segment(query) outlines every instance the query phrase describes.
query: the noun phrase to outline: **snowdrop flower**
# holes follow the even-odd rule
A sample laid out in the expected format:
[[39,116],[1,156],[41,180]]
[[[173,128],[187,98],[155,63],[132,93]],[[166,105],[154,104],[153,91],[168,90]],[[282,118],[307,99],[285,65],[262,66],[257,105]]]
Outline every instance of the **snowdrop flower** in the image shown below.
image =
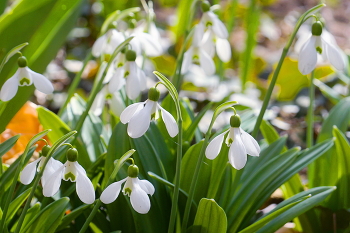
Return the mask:
[[260,148],[256,140],[249,134],[240,128],[241,121],[239,115],[232,115],[230,121],[230,125],[231,125],[230,129],[224,132],[217,136],[211,141],[206,149],[205,153],[207,158],[212,160],[216,158],[220,152],[221,148],[225,135],[227,135],[225,142],[228,147],[230,147],[228,155],[230,164],[236,169],[238,170],[242,169],[245,165],[247,160],[247,154],[254,156],[259,156]]
[[77,162],[78,153],[75,148],[70,148],[67,152],[67,162],[54,172],[47,180],[43,188],[43,195],[47,197],[51,197],[57,193],[61,184],[61,180],[63,179],[66,181],[70,180],[72,182],[76,182],[76,188],[77,194],[81,201],[87,204],[92,204],[95,200],[95,193],[94,188],[92,183],[87,176],[86,172],[82,166]]
[[107,32],[96,40],[92,48],[92,53],[94,57],[98,57],[102,55],[100,54],[107,55],[105,54],[111,55],[118,46],[125,40],[123,34],[115,29],[109,29]]
[[8,101],[12,99],[16,94],[18,90],[18,86],[29,86],[34,83],[35,88],[41,92],[47,94],[51,94],[54,89],[52,83],[44,76],[31,70],[31,69],[27,67],[27,62],[26,57],[22,56],[18,58],[18,65],[19,67],[14,75],[6,81],[3,85],[1,89],[0,98],[3,101]]
[[137,65],[135,61],[136,59],[136,52],[132,50],[128,50],[125,55],[126,61],[123,66],[117,68],[110,82],[109,89],[110,92],[113,93],[121,89],[125,83],[126,92],[127,96],[131,99],[137,98],[140,94],[146,87],[146,76],[144,72]]
[[129,195],[131,204],[135,211],[141,214],[145,214],[149,212],[151,204],[150,205],[150,200],[147,194],[153,195],[155,190],[155,189],[151,182],[144,180],[139,180],[138,176],[139,170],[136,165],[130,165],[128,169],[128,177],[122,180],[113,183],[106,188],[101,194],[100,199],[103,203],[107,204],[111,203],[116,200],[121,190],[121,185],[125,182],[124,187],[122,191],[124,195]]
[[109,86],[107,83],[101,90],[96,96],[96,97],[91,107],[91,111],[97,116],[101,115],[105,102],[107,101],[111,110],[116,116],[120,116],[120,115],[125,108],[125,105],[119,93],[120,92],[115,92],[111,93],[109,90]]
[[319,53],[324,59],[329,61],[336,69],[341,71],[345,69],[345,64],[342,53],[336,44],[334,39],[328,35],[330,33],[323,32],[323,26],[320,21],[316,21],[312,26],[312,34],[305,43],[302,47],[299,54],[299,58],[298,67],[300,72],[305,75],[311,73],[315,69],[317,62],[317,54]]
[[223,23],[218,17],[217,15],[210,10],[210,5],[208,1],[203,1],[201,6],[203,13],[200,24],[203,24],[206,30],[210,30],[216,37],[223,39],[227,39],[228,37],[228,32],[225,25]]
[[[38,171],[42,170],[44,164],[47,158],[48,157],[46,157],[51,147],[47,145],[42,148],[41,155],[39,158],[25,166],[21,173],[20,178],[21,183],[25,184],[26,185],[30,184],[34,178],[36,171]],[[43,175],[41,179],[42,185],[44,186],[49,177],[60,167],[63,166],[61,162],[52,158],[50,158],[46,165]],[[40,164],[37,166],[38,162]]]
[[159,105],[157,102],[160,96],[159,90],[155,88],[151,88],[148,94],[148,98],[145,102],[135,103],[127,107],[122,113],[120,117],[120,121],[124,124],[128,123],[127,131],[129,136],[133,138],[139,138],[148,130],[150,123],[151,119],[155,120],[159,118],[159,111],[161,111],[161,115],[166,127],[168,132],[171,137],[175,137],[178,133],[178,129],[177,124],[173,116]]

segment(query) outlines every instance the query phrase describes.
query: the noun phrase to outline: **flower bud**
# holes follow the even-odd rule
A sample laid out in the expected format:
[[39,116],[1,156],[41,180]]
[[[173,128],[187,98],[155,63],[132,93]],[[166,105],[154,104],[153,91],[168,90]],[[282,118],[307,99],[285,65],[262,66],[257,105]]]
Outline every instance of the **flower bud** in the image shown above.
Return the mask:
[[203,1],[201,5],[201,8],[203,12],[207,12],[210,11],[210,3],[207,1]]
[[315,21],[317,22],[313,23],[312,28],[312,35],[316,36],[320,36],[322,33],[323,25],[321,21]]
[[154,101],[158,101],[160,96],[160,93],[158,89],[154,87],[153,87],[149,89],[148,95],[148,99]]
[[67,160],[71,162],[76,162],[78,157],[78,151],[74,148],[69,148],[66,153]]
[[41,151],[41,155],[45,157],[46,157],[48,153],[51,148],[49,145],[45,145],[42,149]]
[[132,164],[134,165],[130,165],[128,168],[128,176],[132,178],[136,178],[138,176],[139,172],[139,169],[136,165]]
[[135,61],[136,59],[136,52],[133,50],[128,50],[126,53],[126,57],[127,61]]
[[22,56],[20,58],[19,56],[17,63],[18,61],[18,66],[21,68],[27,67],[27,61],[26,57]]
[[232,115],[230,119],[230,123],[231,127],[235,128],[239,128],[241,124],[241,120],[239,115]]

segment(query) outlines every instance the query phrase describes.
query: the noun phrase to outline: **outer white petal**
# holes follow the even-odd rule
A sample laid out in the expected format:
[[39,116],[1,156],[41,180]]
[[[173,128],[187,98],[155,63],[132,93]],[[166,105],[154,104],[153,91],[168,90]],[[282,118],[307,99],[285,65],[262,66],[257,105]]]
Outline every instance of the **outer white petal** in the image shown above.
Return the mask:
[[212,19],[213,25],[212,24],[212,29],[216,35],[218,37],[223,39],[227,39],[228,37],[228,32],[226,27],[220,19],[212,12],[208,12],[208,16]]
[[209,29],[204,35],[201,46],[199,47],[202,49],[211,57],[213,57],[215,54],[215,46],[214,41],[213,34]]
[[135,62],[128,62],[129,64],[129,75],[127,76],[126,85],[126,90],[127,96],[131,99],[135,99],[140,95],[141,89],[140,85],[139,80],[137,69],[137,66]]
[[199,46],[203,38],[204,32],[204,27],[203,23],[200,22],[200,23],[196,25],[192,41],[192,45],[197,46]]
[[137,33],[136,35],[141,38],[141,42],[144,50],[147,56],[157,56],[161,55],[162,51],[162,48],[159,41],[155,38],[150,35],[151,34],[145,33]]
[[100,197],[100,199],[103,203],[108,204],[114,202],[118,196],[121,190],[121,184],[126,181],[127,178],[124,179],[117,182],[115,182],[108,186],[102,193]]
[[317,52],[315,48],[316,38],[317,40],[316,36],[311,36],[303,46],[300,51],[299,56],[298,67],[300,72],[305,75],[311,73],[315,68],[317,61]]
[[96,96],[93,103],[91,107],[91,111],[97,116],[99,116],[103,113],[102,112],[104,106],[106,93],[107,86],[105,86]]
[[[110,81],[114,75],[116,71],[113,65],[112,64],[109,68],[103,81],[103,84],[105,84],[109,82],[110,82]],[[101,76],[100,76],[101,78],[103,77]]]
[[203,69],[206,74],[207,75],[209,76],[214,74],[216,69],[215,70],[215,65],[212,59],[205,51],[201,50],[200,51],[200,65],[202,69]]
[[344,62],[342,53],[339,48],[329,43],[328,43],[324,40],[322,41],[326,50],[326,54],[329,61],[337,70],[343,71],[345,68],[345,64]]
[[45,181],[45,185],[43,187],[43,195],[47,197],[50,197],[57,193],[61,184],[62,177],[65,166],[63,165],[58,169]]
[[131,204],[135,211],[136,211],[141,214],[147,214],[150,209],[150,200],[147,194],[138,184],[134,184],[133,190],[132,191],[130,197]]
[[18,70],[13,76],[4,83],[1,89],[0,96],[1,100],[5,102],[10,100],[16,95],[18,88]]
[[181,73],[184,74],[188,71],[190,66],[192,63],[193,51],[193,47],[190,47],[184,54],[183,65],[182,63]]
[[125,109],[125,105],[119,93],[112,93],[111,101],[110,106],[111,111],[117,116],[120,116],[124,109]]
[[92,55],[95,57],[99,57],[103,51],[104,49],[104,47],[107,41],[107,37],[108,36],[104,35],[100,37],[95,41],[95,42],[92,48]]
[[147,87],[146,76],[143,70],[138,67],[137,68],[137,76],[139,80],[140,90],[142,91],[146,89]]
[[[41,179],[42,185],[45,186],[46,182],[52,174],[60,168],[63,164],[59,161],[51,157],[47,164],[43,173],[43,175]],[[42,159],[41,163],[43,161]],[[39,165],[40,167],[40,164]]]
[[130,119],[127,130],[128,131],[128,135],[133,138],[138,138],[142,136],[148,129],[150,124],[152,108],[153,108],[156,103],[157,105],[157,103],[153,101],[147,100],[144,108],[139,111]]
[[124,77],[125,71],[124,67],[118,67],[110,81],[109,85],[108,86],[110,92],[112,93],[120,90],[125,84],[125,79]]
[[[74,162],[75,167],[76,166],[78,173],[78,174],[76,182],[76,190],[77,194],[81,201],[87,204],[92,204],[95,200],[95,193],[93,185],[89,178],[87,176],[85,171],[78,162]],[[83,169],[83,173],[82,171]]]
[[219,38],[216,38],[216,49],[218,57],[224,62],[226,62],[230,61],[231,57],[231,48],[228,40]]
[[242,141],[245,147],[247,154],[251,155],[252,156],[259,156],[260,152],[260,147],[256,140],[249,134],[242,129],[240,128],[241,135]]
[[218,155],[221,149],[224,138],[224,135],[228,132],[226,131],[225,131],[214,138],[208,145],[206,149],[205,154],[207,158],[212,160],[216,158]]
[[34,85],[36,88],[38,90],[43,93],[47,94],[51,94],[54,90],[54,88],[51,82],[44,76],[31,70],[30,69],[30,74],[34,83]]
[[36,171],[36,167],[39,161],[40,162],[42,158],[42,156],[34,161],[26,165],[22,171],[20,175],[20,179],[21,183],[25,184],[26,185],[30,184],[34,178]]
[[238,128],[234,128],[234,139],[230,147],[228,158],[229,156],[229,161],[234,168],[238,170],[242,169],[245,165],[247,161],[247,153],[241,138],[240,131],[240,129]]
[[147,180],[139,180],[138,183],[143,190],[148,194],[153,195],[155,191],[155,189],[152,183]]
[[178,126],[175,119],[174,118],[170,113],[163,108],[157,103],[157,104],[160,109],[162,114],[162,118],[165,124],[166,128],[168,132],[171,137],[175,137],[178,133]]
[[126,108],[124,110],[121,114],[120,117],[120,121],[124,124],[128,123],[130,120],[134,115],[137,112],[144,108],[144,106],[145,102],[141,102],[139,103],[135,103],[130,105]]
[[118,30],[112,29],[111,32],[111,36],[110,36],[108,45],[105,52],[111,54],[115,51],[115,50],[125,39],[122,33],[117,31]]

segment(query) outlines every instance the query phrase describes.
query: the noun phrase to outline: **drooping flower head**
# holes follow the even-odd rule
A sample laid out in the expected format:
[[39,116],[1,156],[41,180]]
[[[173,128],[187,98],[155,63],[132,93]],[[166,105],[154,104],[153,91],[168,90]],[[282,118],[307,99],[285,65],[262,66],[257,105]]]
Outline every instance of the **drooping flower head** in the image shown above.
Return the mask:
[[31,70],[27,65],[27,60],[24,56],[18,57],[18,65],[19,67],[14,75],[5,82],[1,89],[0,98],[3,101],[8,101],[12,99],[16,94],[18,90],[18,86],[29,86],[34,83],[35,88],[41,92],[47,94],[51,94],[54,89],[52,83],[44,76]]
[[92,48],[92,53],[94,57],[98,57],[102,55],[111,55],[115,50],[125,39],[123,34],[115,29],[110,28],[104,35],[103,35],[96,40]]
[[119,92],[115,92],[111,93],[109,90],[109,84],[106,84],[96,96],[93,103],[91,107],[91,111],[97,116],[101,116],[104,106],[107,101],[108,104],[110,109],[114,115],[119,117],[122,112],[125,108],[125,105],[121,96]]
[[328,60],[336,69],[342,71],[345,67],[345,62],[341,51],[337,45],[333,37],[330,33],[326,32],[323,28],[322,22],[316,21],[312,26],[311,34],[312,34],[302,47],[299,54],[299,58],[298,67],[300,72],[305,75],[311,73],[315,69],[317,62],[319,53],[322,56],[324,60]]
[[254,156],[259,156],[260,150],[259,144],[257,142],[251,135],[247,133],[240,127],[241,121],[239,115],[231,115],[230,122],[230,129],[222,133],[214,138],[209,144],[206,149],[205,154],[208,159],[215,159],[220,152],[225,135],[226,137],[225,143],[229,148],[228,158],[230,163],[234,168],[238,170],[242,169],[245,165],[247,161],[247,154]]
[[61,184],[61,180],[63,179],[66,181],[70,180],[72,182],[76,182],[76,190],[77,194],[81,201],[87,204],[92,204],[95,200],[95,193],[94,188],[91,181],[87,176],[85,169],[77,162],[78,154],[77,150],[74,148],[69,148],[66,154],[67,158],[67,162],[59,168],[49,177],[47,181],[43,187],[43,195],[47,197],[51,197],[57,193]]
[[135,103],[127,107],[122,113],[120,117],[121,122],[124,124],[128,123],[127,131],[129,136],[133,138],[139,138],[148,130],[151,120],[156,120],[159,116],[159,110],[167,130],[171,137],[175,137],[178,133],[178,129],[177,124],[173,116],[167,111],[159,105],[157,101],[159,100],[160,94],[158,88],[150,88],[148,95],[148,98],[145,102]]
[[[20,178],[21,183],[25,184],[26,185],[30,184],[34,178],[36,171],[39,172],[41,171],[45,162],[47,158],[48,153],[51,147],[47,145],[42,148],[42,150],[40,153],[40,157],[34,161],[25,166],[21,173]],[[51,157],[47,163],[41,179],[42,185],[44,186],[49,177],[60,167],[63,166],[61,162]]]
[[103,203],[108,204],[114,202],[118,196],[121,190],[121,185],[125,182],[124,187],[122,191],[124,195],[129,195],[131,204],[135,211],[141,214],[145,214],[149,212],[151,206],[150,201],[148,194],[153,195],[155,190],[151,182],[145,180],[141,180],[138,178],[139,168],[133,164],[128,167],[128,177],[122,180],[113,183],[108,186],[101,194],[100,199]]

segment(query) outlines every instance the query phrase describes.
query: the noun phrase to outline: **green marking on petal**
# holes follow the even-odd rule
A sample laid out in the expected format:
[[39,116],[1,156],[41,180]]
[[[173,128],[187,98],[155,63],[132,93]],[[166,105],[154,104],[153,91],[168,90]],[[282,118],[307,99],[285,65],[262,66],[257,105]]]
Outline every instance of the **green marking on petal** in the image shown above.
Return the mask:
[[112,94],[108,93],[105,97],[107,100],[110,99],[112,99]]
[[208,21],[206,24],[206,27],[209,27],[213,25],[212,22]]
[[318,46],[316,47],[316,51],[320,54],[322,54],[322,48]]
[[130,74],[129,71],[126,71],[124,75],[124,79],[125,78]]
[[123,66],[125,64],[121,62],[117,64],[117,66],[118,68]]
[[31,80],[28,78],[24,77],[19,81],[21,87],[22,86],[29,86],[31,84]]
[[64,179],[66,180],[70,179],[71,181],[75,181],[76,180],[76,176],[71,172],[68,173],[64,175]]
[[125,188],[124,190],[124,194],[128,195],[129,197],[131,194],[132,190],[129,188]]

